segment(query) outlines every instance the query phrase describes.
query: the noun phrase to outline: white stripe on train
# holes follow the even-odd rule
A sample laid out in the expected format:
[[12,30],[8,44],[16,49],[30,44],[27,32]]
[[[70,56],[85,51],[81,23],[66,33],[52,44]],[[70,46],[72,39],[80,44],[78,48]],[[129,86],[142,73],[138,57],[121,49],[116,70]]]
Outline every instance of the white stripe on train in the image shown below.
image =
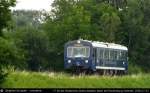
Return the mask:
[[117,67],[106,67],[100,66],[96,66],[96,69],[103,69],[116,70],[125,70],[125,68]]

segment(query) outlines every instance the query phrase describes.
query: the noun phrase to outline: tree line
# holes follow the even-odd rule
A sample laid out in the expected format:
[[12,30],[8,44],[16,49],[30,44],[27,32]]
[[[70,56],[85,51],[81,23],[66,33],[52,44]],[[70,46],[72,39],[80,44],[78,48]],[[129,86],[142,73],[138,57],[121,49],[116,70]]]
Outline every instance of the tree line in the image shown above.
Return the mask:
[[108,42],[121,44],[127,46],[129,50],[128,54],[129,58],[129,64],[139,65],[145,72],[149,72],[150,62],[149,64],[150,56],[150,51],[149,53],[150,47],[150,0],[125,0],[126,2],[120,6],[116,6],[118,3],[113,4],[108,2],[105,0],[54,0],[52,7],[53,7],[50,12],[44,11],[17,10],[11,11],[10,7],[15,5],[16,1],[14,0],[1,0],[0,3],[0,64],[0,81],[4,75],[2,67],[7,67],[8,65],[20,70],[26,70],[37,71],[46,70],[63,71],[63,54],[64,44],[69,41],[78,39],[80,38],[89,40],[98,41]]

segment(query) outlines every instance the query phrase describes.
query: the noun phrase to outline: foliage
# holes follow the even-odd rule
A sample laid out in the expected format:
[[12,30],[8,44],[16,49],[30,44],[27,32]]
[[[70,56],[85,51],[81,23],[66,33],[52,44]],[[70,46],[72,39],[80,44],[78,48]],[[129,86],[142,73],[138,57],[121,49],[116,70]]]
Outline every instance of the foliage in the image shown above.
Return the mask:
[[[25,62],[26,60],[25,64],[27,65],[27,69],[31,70],[35,70],[38,71],[40,67],[45,68],[47,67],[48,62],[49,50],[48,39],[46,35],[43,31],[39,31],[31,27],[26,28],[18,29],[18,31],[13,32],[9,32],[9,36],[7,33],[7,38],[13,39],[13,41],[15,41],[16,46],[17,44],[18,49],[22,50],[22,53],[25,57]],[[25,65],[21,64],[19,64],[23,66]]]
[[0,64],[0,86],[1,88],[3,81],[4,83],[5,78],[7,75],[7,73],[3,71],[2,64]]
[[125,45],[128,46],[129,50],[129,53],[130,61],[135,63],[144,68],[145,68],[145,72],[150,70],[146,69],[147,67],[148,69],[150,65],[149,60],[149,51],[150,43],[149,39],[150,37],[149,24],[148,20],[150,19],[147,15],[149,12],[149,7],[150,1],[144,0],[145,1],[137,0],[129,0],[128,6],[129,7],[120,12],[120,17],[122,21],[122,24],[121,29],[117,36],[115,37],[121,37],[116,41],[120,42]]
[[12,24],[13,23],[11,26],[13,30],[17,30],[17,28],[22,28],[30,26],[34,27],[34,29],[40,29],[40,27],[42,23],[44,20],[46,13],[46,11],[42,11],[30,10],[16,10],[12,11],[12,22],[13,20]]
[[15,47],[14,43],[1,37],[0,38],[0,80],[1,84],[3,80],[4,82],[5,77],[6,77],[8,72],[3,69],[8,67],[8,65],[12,65],[10,66],[14,65],[21,68],[21,66],[20,66],[23,62],[23,58],[21,54],[20,56],[20,53],[16,46]]
[[21,55],[19,51],[15,45],[14,46],[14,42],[7,40],[3,38],[0,38],[0,64],[7,66],[8,65],[17,65],[19,68],[19,65],[23,64],[21,63],[17,63],[19,62],[23,62],[23,56],[25,55]]
[[8,45],[12,45],[12,44],[8,42],[8,41],[1,37],[3,36],[2,31],[3,29],[8,27],[8,21],[12,20],[11,19],[11,14],[10,7],[15,5],[16,0],[0,0],[0,87],[1,85],[1,84],[4,80],[7,74],[7,73],[3,71],[3,66],[7,64],[8,62],[9,64],[11,60],[12,62],[15,57],[15,55],[11,53],[15,53],[16,55],[16,51],[10,50],[14,48],[15,47],[10,48],[12,47]]
[[0,3],[0,36],[2,36],[2,29],[8,26],[8,21],[12,20],[11,19],[11,12],[10,7],[15,6],[16,0],[1,0]]

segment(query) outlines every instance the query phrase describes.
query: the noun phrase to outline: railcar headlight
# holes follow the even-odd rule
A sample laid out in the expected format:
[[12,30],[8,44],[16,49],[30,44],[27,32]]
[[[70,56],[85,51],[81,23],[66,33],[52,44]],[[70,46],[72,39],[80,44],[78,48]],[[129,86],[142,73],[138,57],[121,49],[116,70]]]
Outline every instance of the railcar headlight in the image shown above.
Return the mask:
[[71,63],[71,60],[68,60],[68,63]]
[[88,60],[85,60],[85,63],[88,63]]

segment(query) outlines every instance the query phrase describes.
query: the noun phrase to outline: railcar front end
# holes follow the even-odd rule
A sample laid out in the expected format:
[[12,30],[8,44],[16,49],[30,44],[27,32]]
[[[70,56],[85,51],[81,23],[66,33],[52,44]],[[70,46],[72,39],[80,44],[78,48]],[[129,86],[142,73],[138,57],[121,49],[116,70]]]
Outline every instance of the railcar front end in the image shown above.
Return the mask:
[[92,44],[89,42],[84,41],[80,40],[74,40],[76,41],[71,41],[65,44],[64,53],[64,63],[65,61],[64,66],[64,68],[67,69],[79,68],[82,69],[90,69],[92,64],[92,52],[93,52],[92,48]]

